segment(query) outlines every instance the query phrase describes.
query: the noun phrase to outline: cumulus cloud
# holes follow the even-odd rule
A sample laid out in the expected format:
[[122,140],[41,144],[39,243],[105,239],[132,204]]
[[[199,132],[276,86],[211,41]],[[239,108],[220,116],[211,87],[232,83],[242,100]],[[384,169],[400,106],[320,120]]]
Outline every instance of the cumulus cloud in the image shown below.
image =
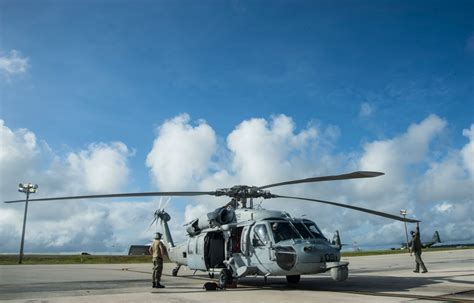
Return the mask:
[[[32,181],[40,183],[39,194],[47,192],[49,196],[60,195],[91,194],[117,191],[127,184],[129,177],[128,158],[133,155],[124,143],[119,142],[90,144],[85,150],[70,153],[65,156],[54,155],[45,142],[39,142],[33,132],[25,129],[13,130],[6,126],[4,121],[0,120],[0,190],[0,200],[18,199],[20,194],[14,191],[18,183]],[[91,204],[82,200],[76,203],[64,202],[31,203],[27,229],[28,249],[39,251],[47,251],[51,248],[62,250],[84,249],[106,249],[118,229],[115,222],[125,224],[128,215],[117,221],[111,216],[117,212],[108,205]],[[0,204],[0,251],[4,252],[16,250],[19,242],[23,212],[23,204]],[[140,208],[132,208],[132,213],[140,212]]]
[[102,193],[106,191],[114,191],[118,190],[124,186],[128,180],[129,170],[127,164],[127,157],[130,153],[126,145],[121,142],[113,142],[109,144],[100,143],[98,144],[91,144],[88,149],[77,153],[70,153],[63,165],[67,165],[67,170],[73,178],[82,183],[84,188],[88,191],[94,193]]
[[35,134],[25,129],[20,129],[13,131],[6,126],[4,120],[0,120],[0,168],[0,194],[8,192],[7,189],[13,185],[16,185],[18,180],[11,184],[8,184],[7,180],[10,180],[10,176],[14,176],[20,179],[20,180],[28,177],[29,172],[28,168],[34,166],[38,159],[40,151]]
[[465,145],[461,151],[461,153],[463,158],[464,164],[467,168],[469,172],[472,179],[474,179],[474,124],[472,124],[469,129],[464,129],[463,131],[463,135],[469,139],[469,143]]
[[440,159],[427,161],[429,168],[423,172],[417,187],[416,198],[420,203],[416,211],[422,213],[421,218],[430,229],[438,229],[441,234],[445,233],[447,239],[453,239],[472,240],[474,237],[474,233],[472,229],[474,225],[472,214],[474,210],[474,183],[472,162],[474,155],[473,145],[474,147],[473,124],[468,129],[464,129],[462,133],[468,140],[466,144],[460,149],[451,149]]
[[211,158],[217,148],[215,131],[204,121],[198,121],[196,127],[190,124],[190,118],[186,113],[167,121],[157,129],[158,134],[153,144],[153,148],[148,155],[146,161],[146,165],[150,168],[152,177],[156,186],[173,190],[188,188],[194,183],[200,181],[210,168],[211,164]]
[[15,50],[11,50],[9,54],[0,54],[0,73],[2,73],[8,77],[24,73],[26,72],[29,66],[29,57],[23,57],[19,51]]
[[[431,115],[418,123],[411,124],[406,131],[395,137],[366,143],[359,154],[344,154],[334,153],[326,142],[337,139],[340,134],[337,128],[330,126],[325,128],[313,123],[299,131],[291,118],[284,115],[277,115],[269,119],[255,118],[243,121],[226,137],[226,146],[215,147],[215,140],[208,146],[199,145],[209,153],[197,165],[208,169],[201,169],[198,180],[190,174],[180,176],[191,180],[202,190],[211,190],[236,184],[259,185],[317,175],[334,174],[355,170],[374,170],[386,172],[385,176],[373,179],[291,186],[275,188],[272,192],[299,196],[320,198],[398,214],[400,209],[407,208],[410,215],[426,221],[426,228],[439,230],[447,237],[469,238],[473,236],[469,232],[463,236],[458,230],[466,230],[473,220],[461,214],[472,202],[472,193],[466,179],[466,171],[470,160],[469,143],[458,151],[457,168],[460,172],[453,168],[442,170],[448,174],[455,174],[456,186],[449,188],[439,186],[440,195],[436,201],[428,199],[426,193],[435,194],[437,183],[430,183],[430,168],[424,170],[419,167],[434,167],[449,164],[448,150],[435,150],[439,145],[433,143],[441,137],[447,126],[447,121],[435,115]],[[275,199],[263,202],[267,208],[286,210],[296,216],[305,215],[314,219],[328,232],[338,229],[344,232],[346,237],[360,243],[378,243],[391,241],[395,238],[402,242],[404,235],[404,224],[344,209],[316,204]],[[184,216],[188,221],[221,205],[223,201],[215,202],[211,199],[196,199],[200,203],[187,205]],[[167,127],[192,130],[188,117],[177,124],[165,123]],[[174,150],[175,162],[187,161],[189,151]],[[434,155],[447,154],[445,161],[437,162]],[[163,154],[155,145],[153,151],[158,159]],[[167,184],[172,188],[182,183],[183,179],[173,178],[178,184]],[[470,139],[471,130],[465,130],[464,135]],[[450,215],[439,220],[440,212]],[[159,132],[154,143],[163,139]],[[456,222],[455,217],[464,219]],[[453,222],[455,228],[446,222]],[[433,175],[442,175],[434,171]],[[436,217],[438,221],[429,220]]]
[[291,172],[293,167],[308,147],[310,142],[315,140],[318,131],[312,127],[295,134],[295,125],[291,118],[284,115],[274,116],[269,124],[265,119],[251,119],[243,122],[227,137],[227,144],[231,154],[231,171],[235,173],[239,180],[244,180],[253,184],[266,183],[280,176],[284,176]]
[[432,140],[442,132],[448,122],[434,115],[430,115],[420,123],[410,125],[407,131],[403,134],[394,138],[385,140],[380,140],[367,143],[363,146],[364,152],[358,161],[360,170],[379,170],[387,174],[382,178],[376,179],[376,186],[371,186],[372,189],[367,188],[368,182],[360,182],[360,190],[366,192],[372,192],[376,194],[382,194],[388,188],[397,188],[404,192],[403,184],[405,179],[411,177],[406,174],[408,168],[412,165],[426,161],[427,154]]
[[[188,114],[182,114],[164,122],[157,130],[153,146],[145,161],[154,185],[161,190],[212,190],[237,184],[258,185],[313,176],[343,173],[356,170],[375,170],[385,172],[385,176],[368,179],[305,184],[272,188],[272,193],[324,199],[397,214],[401,208],[408,209],[409,215],[421,219],[423,233],[428,239],[434,230],[438,230],[445,241],[472,239],[473,213],[473,169],[474,123],[461,132],[467,142],[460,147],[436,144],[447,130],[449,122],[433,114],[413,124],[394,137],[366,142],[358,151],[346,154],[334,151],[341,133],[337,126],[328,126],[313,121],[300,127],[288,116],[278,115],[267,118],[254,118],[242,121],[224,138],[218,139],[214,130],[207,122],[200,120],[194,122]],[[118,190],[126,185],[131,174],[127,159],[134,155],[125,144],[120,142],[90,144],[86,149],[63,156],[55,154],[31,131],[25,129],[11,130],[0,120],[0,156],[1,198],[6,199],[18,199],[10,193],[19,181],[41,180],[40,190],[58,195],[92,193]],[[145,230],[152,218],[150,209],[156,208],[156,202],[110,201],[49,203],[31,205],[27,237],[30,249],[37,251],[72,251],[92,248],[98,251],[125,251],[130,244],[147,242],[151,232]],[[351,210],[318,204],[279,199],[253,201],[266,208],[284,210],[297,217],[304,215],[316,221],[329,238],[336,229],[340,231],[345,243],[380,244],[405,241],[404,224]],[[185,201],[184,210],[172,203],[167,209],[172,217],[170,224],[175,240],[184,240],[185,232],[182,224],[228,202],[227,198],[200,198]],[[16,251],[21,227],[22,205],[0,205],[0,251]]]

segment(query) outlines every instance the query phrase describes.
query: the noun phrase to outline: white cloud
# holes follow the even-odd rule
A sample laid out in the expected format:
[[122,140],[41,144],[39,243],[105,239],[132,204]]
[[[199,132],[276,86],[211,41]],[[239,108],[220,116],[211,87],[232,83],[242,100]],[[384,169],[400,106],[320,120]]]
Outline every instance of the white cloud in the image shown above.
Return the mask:
[[[6,126],[4,121],[0,120],[0,190],[0,200],[19,199],[21,194],[15,192],[18,182],[38,182],[40,186],[37,196],[45,192],[49,196],[101,193],[119,191],[128,183],[129,171],[127,160],[132,154],[122,142],[90,144],[87,149],[62,157],[52,154],[46,143],[38,143],[34,133],[26,129],[12,130]],[[28,243],[27,250],[46,251],[50,248],[65,250],[85,248],[108,249],[106,244],[111,242],[118,228],[115,223],[116,217],[111,217],[117,210],[91,202],[62,202],[31,203],[28,219],[27,234]],[[18,246],[23,215],[23,204],[8,204],[0,203],[0,252],[14,252]],[[138,212],[138,208],[129,208],[128,214],[122,216],[121,224],[125,224],[127,217]]]
[[374,195],[383,195],[388,193],[399,192],[400,194],[407,193],[408,187],[412,178],[407,172],[411,165],[426,162],[431,141],[442,132],[448,122],[434,115],[431,115],[418,124],[412,124],[404,134],[391,139],[370,142],[364,145],[364,153],[358,161],[360,170],[375,170],[385,172],[385,176],[372,180],[364,180],[358,183],[358,187],[359,191]]
[[[466,230],[472,220],[460,213],[467,208],[470,194],[469,190],[465,190],[468,181],[462,172],[458,177],[456,187],[451,188],[439,187],[445,196],[460,199],[456,205],[446,200],[449,204],[438,204],[437,208],[423,194],[422,188],[428,188],[431,193],[437,192],[432,186],[425,183],[428,178],[419,167],[444,164],[435,161],[433,155],[441,153],[448,154],[448,150],[433,150],[441,146],[433,143],[445,130],[447,122],[435,115],[429,116],[421,122],[412,124],[404,133],[392,138],[370,142],[364,145],[362,154],[334,154],[325,142],[337,139],[339,134],[333,127],[323,129],[312,124],[300,131],[296,131],[296,126],[290,117],[279,115],[268,119],[256,118],[243,121],[227,136],[227,146],[213,147],[217,152],[208,157],[216,160],[212,162],[206,161],[213,169],[202,170],[199,180],[192,180],[201,190],[211,190],[238,184],[257,185],[317,175],[332,174],[354,170],[377,170],[385,172],[385,176],[372,179],[278,187],[271,191],[277,193],[318,198],[358,205],[372,209],[398,214],[400,209],[407,207],[410,215],[424,220],[423,226],[426,230],[437,229],[447,238],[454,237],[462,238],[469,237],[469,232],[463,235],[459,230]],[[396,241],[404,241],[403,224],[357,212],[311,203],[291,201],[283,201],[277,199],[263,202],[266,208],[286,210],[296,216],[304,214],[316,220],[327,231],[338,229],[345,233],[345,237],[361,243]],[[185,217],[188,221],[227,202],[207,199],[195,199],[200,203],[186,206]],[[175,150],[175,156],[185,161],[188,154]],[[438,219],[442,208],[450,217]],[[459,169],[465,172],[465,163],[458,161]],[[448,228],[446,222],[453,222],[458,229]],[[168,184],[172,187],[183,183],[182,179],[176,184]],[[470,132],[466,130],[464,134],[469,137]],[[459,174],[454,169],[450,174]],[[160,133],[155,141],[161,140]],[[444,222],[441,226],[436,222]],[[456,221],[456,217],[463,219]]]
[[29,66],[29,57],[22,57],[20,52],[16,50],[11,50],[9,54],[6,55],[0,54],[0,72],[4,74],[8,77],[24,73],[26,72]]
[[234,172],[238,179],[248,183],[259,184],[263,184],[285,176],[289,176],[293,172],[293,168],[302,157],[304,158],[304,152],[316,138],[317,132],[314,126],[295,134],[295,125],[291,118],[283,115],[279,115],[272,118],[270,123],[263,119],[251,119],[243,122],[228,136],[227,141],[228,147],[231,153],[231,172]]
[[449,212],[453,207],[454,206],[450,203],[446,202],[441,202],[443,203],[436,204],[434,208],[436,212],[443,213]]
[[[20,129],[13,131],[6,126],[4,121],[0,119],[0,199],[2,194],[8,192],[8,189],[13,188],[19,183],[19,180],[26,180],[30,172],[29,168],[35,165],[38,160],[40,152],[40,148],[37,143],[36,136],[31,132],[25,129]],[[13,183],[7,182],[12,179],[13,175],[16,179]]]
[[463,135],[469,139],[469,143],[465,145],[461,151],[461,152],[463,159],[465,165],[468,169],[472,179],[474,180],[474,124],[471,124],[470,129],[464,129],[463,131]]
[[71,175],[71,177],[82,183],[85,188],[88,192],[97,193],[111,192],[121,190],[128,180],[129,170],[127,164],[127,158],[130,154],[126,145],[120,142],[114,142],[110,144],[98,143],[100,144],[91,144],[88,149],[77,153],[70,153],[65,162],[66,169]]
[[190,119],[187,114],[182,114],[166,122],[158,128],[158,135],[153,144],[153,148],[148,155],[146,160],[146,164],[150,169],[155,185],[161,188],[165,188],[171,190],[177,190],[189,187],[196,182],[199,182],[208,171],[211,165],[211,158],[217,148],[215,131],[204,121],[198,121],[197,126],[189,125]]
[[[243,121],[223,140],[218,140],[212,127],[202,120],[193,124],[189,116],[184,114],[166,121],[158,128],[153,147],[146,160],[154,184],[162,190],[212,190],[237,184],[258,185],[319,175],[335,174],[356,170],[377,170],[385,172],[385,176],[370,179],[275,187],[273,193],[325,199],[397,214],[401,208],[407,208],[410,216],[421,218],[423,235],[429,238],[434,230],[438,230],[445,241],[452,239],[472,239],[473,213],[472,159],[474,124],[462,132],[468,142],[459,148],[434,143],[441,138],[449,122],[434,115],[408,127],[406,131],[394,137],[366,143],[358,153],[342,154],[333,151],[334,142],[341,134],[337,127],[311,123],[299,129],[290,117],[283,115],[274,116],[269,119],[255,118]],[[41,180],[40,191],[52,195],[112,192],[126,187],[131,174],[127,159],[133,155],[124,143],[97,143],[89,145],[86,149],[61,156],[53,154],[44,142],[37,140],[34,133],[26,129],[11,130],[0,120],[1,145],[0,150],[0,195],[2,199],[17,199],[19,194],[11,195],[18,181]],[[151,211],[157,203],[128,201],[120,202],[109,201],[32,203],[27,230],[27,250],[42,251],[125,251],[130,244],[147,242],[151,233],[147,228],[152,219]],[[356,241],[360,244],[403,242],[405,237],[403,224],[350,210],[312,203],[275,199],[263,201],[264,208],[285,210],[296,216],[304,215],[317,221],[330,237],[337,228],[346,244]],[[185,232],[182,224],[228,202],[227,198],[218,199],[207,197],[188,201],[184,211],[176,208],[174,203],[167,209],[172,217],[170,224],[175,240],[184,240]],[[17,250],[21,230],[22,205],[0,205],[0,252]]]
[[363,118],[367,118],[372,116],[375,112],[375,106],[367,102],[363,102],[360,106],[359,116]]

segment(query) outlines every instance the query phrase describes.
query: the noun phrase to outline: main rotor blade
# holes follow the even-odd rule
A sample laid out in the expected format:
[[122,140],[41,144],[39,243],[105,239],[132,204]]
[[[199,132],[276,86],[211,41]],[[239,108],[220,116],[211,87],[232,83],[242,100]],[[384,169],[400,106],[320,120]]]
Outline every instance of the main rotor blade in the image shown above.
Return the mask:
[[344,204],[333,202],[323,200],[313,199],[298,197],[288,196],[274,195],[271,197],[278,198],[284,198],[301,200],[328,204],[341,207],[352,209],[363,212],[369,213],[375,215],[392,219],[404,222],[417,223],[422,221],[420,221],[415,219],[405,218],[390,214],[360,207]]
[[[209,195],[214,196],[217,194],[214,192],[141,192],[139,193],[128,193],[114,194],[92,195],[75,196],[55,197],[49,198],[29,199],[29,202],[36,201],[46,201],[61,200],[84,199],[109,198],[137,197],[162,196],[192,196]],[[24,198],[23,200],[18,200],[6,201],[3,203],[14,203],[25,202]]]
[[279,186],[293,184],[305,183],[316,182],[326,181],[339,180],[353,179],[358,178],[367,178],[380,176],[385,174],[381,172],[365,171],[357,171],[355,172],[339,175],[325,176],[315,177],[302,179],[283,182],[271,184],[259,187],[257,189],[262,189]]

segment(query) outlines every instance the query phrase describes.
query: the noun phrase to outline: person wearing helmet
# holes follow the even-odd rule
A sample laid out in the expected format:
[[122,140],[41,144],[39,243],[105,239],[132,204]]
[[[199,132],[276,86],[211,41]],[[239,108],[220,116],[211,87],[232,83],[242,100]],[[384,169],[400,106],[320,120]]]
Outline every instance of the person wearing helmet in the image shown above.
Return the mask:
[[422,250],[422,244],[420,239],[420,235],[419,226],[418,228],[417,226],[416,231],[411,231],[412,239],[411,243],[410,256],[412,252],[413,254],[414,252],[415,256],[416,267],[414,271],[416,273],[418,273],[421,265],[422,270],[422,274],[423,273],[429,272],[428,271],[424,263],[421,258]]
[[149,252],[152,257],[153,263],[152,286],[154,288],[164,288],[164,285],[160,284],[163,267],[163,258],[165,255],[166,249],[161,241],[162,234],[158,232],[155,234],[155,238],[149,249]]

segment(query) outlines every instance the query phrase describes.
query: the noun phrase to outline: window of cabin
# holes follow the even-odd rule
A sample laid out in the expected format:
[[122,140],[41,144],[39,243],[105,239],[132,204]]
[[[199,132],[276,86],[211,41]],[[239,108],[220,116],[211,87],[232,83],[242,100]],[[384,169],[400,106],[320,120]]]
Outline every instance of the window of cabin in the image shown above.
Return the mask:
[[266,225],[262,224],[257,224],[254,229],[253,246],[264,246],[267,242],[268,244],[269,238],[268,233]]

